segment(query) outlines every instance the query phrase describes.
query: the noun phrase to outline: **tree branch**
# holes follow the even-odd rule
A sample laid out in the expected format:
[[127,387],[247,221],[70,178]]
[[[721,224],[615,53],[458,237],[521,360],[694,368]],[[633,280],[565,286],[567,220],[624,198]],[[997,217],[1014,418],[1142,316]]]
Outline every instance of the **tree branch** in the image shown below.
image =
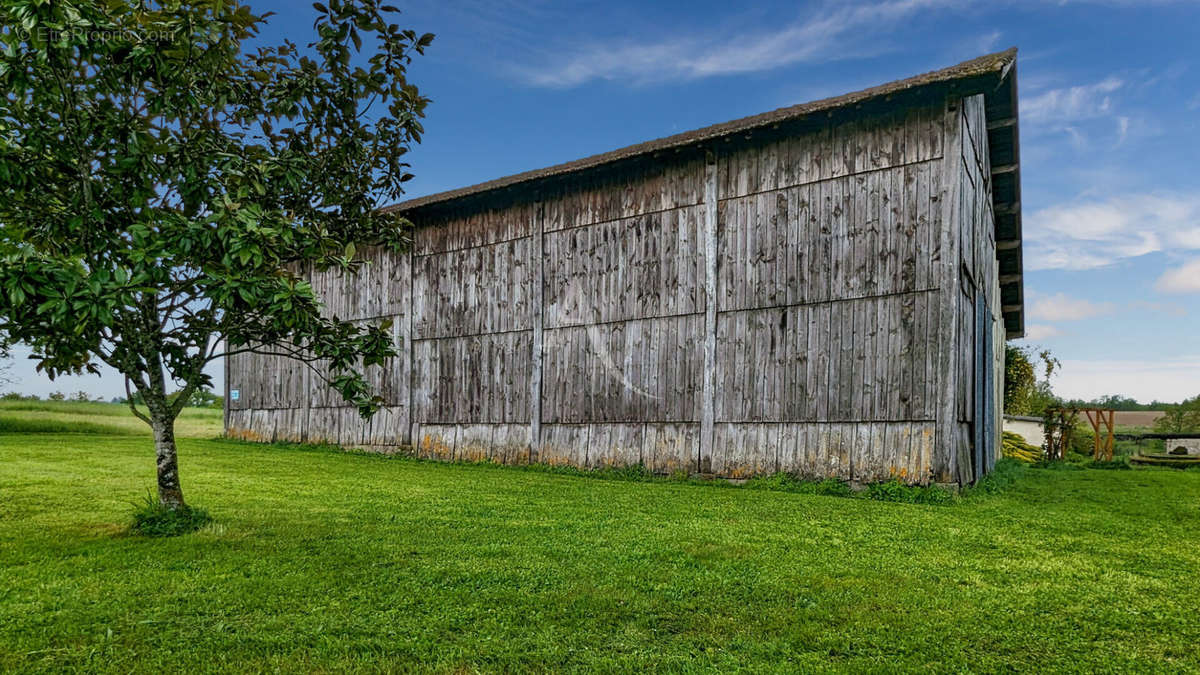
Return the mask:
[[124,385],[127,396],[127,402],[133,414],[144,422],[149,426],[153,426],[150,419],[136,408],[130,387],[130,380],[128,376],[125,376],[124,381]]

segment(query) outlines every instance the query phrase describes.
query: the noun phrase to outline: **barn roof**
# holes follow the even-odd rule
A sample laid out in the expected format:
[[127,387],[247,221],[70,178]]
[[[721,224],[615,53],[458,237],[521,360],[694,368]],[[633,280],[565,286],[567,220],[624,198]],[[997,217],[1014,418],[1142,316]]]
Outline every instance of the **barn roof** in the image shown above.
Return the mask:
[[550,179],[690,146],[702,147],[713,142],[758,133],[775,133],[780,127],[813,119],[815,115],[856,114],[862,109],[895,106],[933,94],[985,95],[998,259],[1000,271],[1001,299],[1007,336],[1012,338],[1024,335],[1018,121],[1017,116],[1016,47],[937,70],[855,92],[783,108],[617,149],[577,160],[401,202],[385,208],[410,214],[463,199],[518,188],[534,188]]

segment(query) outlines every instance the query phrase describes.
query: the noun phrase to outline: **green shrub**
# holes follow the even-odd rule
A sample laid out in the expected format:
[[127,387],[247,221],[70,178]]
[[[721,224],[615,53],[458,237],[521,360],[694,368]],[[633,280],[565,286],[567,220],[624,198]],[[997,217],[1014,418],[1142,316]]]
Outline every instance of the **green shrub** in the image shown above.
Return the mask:
[[648,468],[641,464],[632,464],[634,465],[622,466],[604,467],[593,470],[593,475],[605,479],[638,481],[649,480],[655,476]]
[[[964,494],[970,494],[974,493],[989,494],[1000,492],[1012,485],[1024,474],[1029,465],[1024,462],[1009,458],[1002,458],[997,461],[993,471],[984,476],[973,485],[964,490]],[[1054,465],[1063,464],[1060,462],[1050,462],[1042,461],[1035,465],[1040,466],[1048,464]]]
[[758,489],[796,493],[846,497],[855,496],[855,492],[847,483],[837,479],[829,478],[818,480],[805,480],[787,472],[780,471],[768,476],[753,477],[747,480],[742,486],[748,489]]
[[152,495],[148,495],[142,504],[136,505],[130,530],[136,534],[154,537],[176,536],[196,531],[213,520],[205,509],[187,506],[174,510],[163,505]]
[[1092,461],[1084,465],[1086,468],[1110,470],[1127,470],[1132,468],[1126,457],[1119,457],[1110,461],[1100,460]]
[[855,491],[845,482],[832,478],[827,478],[822,480],[811,483],[815,494],[831,496],[853,496]]
[[748,479],[744,484],[745,487],[751,489],[761,489],[792,492],[803,491],[806,486],[805,482],[797,478],[791,474],[783,471],[779,471],[768,476],[759,476]]
[[912,486],[904,484],[897,479],[893,479],[885,482],[869,484],[865,489],[865,496],[871,500],[916,504],[946,504],[953,501],[953,495],[945,489],[939,486]]

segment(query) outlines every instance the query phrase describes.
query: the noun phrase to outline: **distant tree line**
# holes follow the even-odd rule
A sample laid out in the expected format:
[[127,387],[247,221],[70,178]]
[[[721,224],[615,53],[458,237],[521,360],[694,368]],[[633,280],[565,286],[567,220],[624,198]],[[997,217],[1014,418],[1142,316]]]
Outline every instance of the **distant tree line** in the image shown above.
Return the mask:
[[[204,389],[192,391],[184,407],[213,408],[219,409],[223,408],[224,397]],[[103,397],[93,397],[85,391],[78,391],[72,394],[67,394],[60,391],[56,391],[47,395],[45,401],[103,402]],[[24,394],[17,392],[7,392],[0,395],[0,401],[38,401],[43,400],[38,394]],[[130,402],[126,397],[115,397],[107,402],[125,405]],[[168,400],[172,402],[176,401],[182,392],[177,391],[168,395]],[[138,393],[134,393],[133,404],[144,405],[143,401]]]
[[1110,409],[1118,411],[1161,411],[1174,404],[1157,400],[1146,403],[1142,403],[1131,397],[1122,396],[1118,394],[1105,395],[1091,400],[1073,399],[1065,400],[1064,405],[1072,407],[1089,407]]
[[[187,407],[212,408],[223,408],[224,397],[216,394],[207,389],[197,389],[187,394],[188,398],[183,405]],[[173,405],[185,391],[178,390],[167,395],[166,400]],[[135,391],[132,395],[132,402],[136,405],[146,404],[140,392]],[[127,404],[131,400],[121,397],[113,401]]]
[[[81,401],[85,402],[94,401],[100,401],[103,399],[98,397],[94,399],[86,392],[80,391],[70,394],[59,391],[55,391],[47,395],[46,401]],[[37,401],[42,400],[41,397],[35,394],[22,394],[18,392],[7,392],[0,395],[0,400],[9,401]]]

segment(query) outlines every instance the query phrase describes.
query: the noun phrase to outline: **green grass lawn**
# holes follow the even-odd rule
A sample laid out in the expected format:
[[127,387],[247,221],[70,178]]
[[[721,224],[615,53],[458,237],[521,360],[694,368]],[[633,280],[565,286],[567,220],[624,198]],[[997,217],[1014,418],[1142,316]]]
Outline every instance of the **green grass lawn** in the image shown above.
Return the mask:
[[188,438],[180,443],[183,484],[189,500],[213,513],[217,521],[192,535],[156,540],[125,533],[132,507],[153,485],[152,447],[144,436],[28,433],[0,435],[0,671],[427,670],[441,671],[606,670],[1035,670],[1174,671],[1200,668],[1200,472],[1029,469],[1002,493],[972,495],[947,506],[923,506],[683,483],[602,480],[486,465],[450,465],[301,448]]

